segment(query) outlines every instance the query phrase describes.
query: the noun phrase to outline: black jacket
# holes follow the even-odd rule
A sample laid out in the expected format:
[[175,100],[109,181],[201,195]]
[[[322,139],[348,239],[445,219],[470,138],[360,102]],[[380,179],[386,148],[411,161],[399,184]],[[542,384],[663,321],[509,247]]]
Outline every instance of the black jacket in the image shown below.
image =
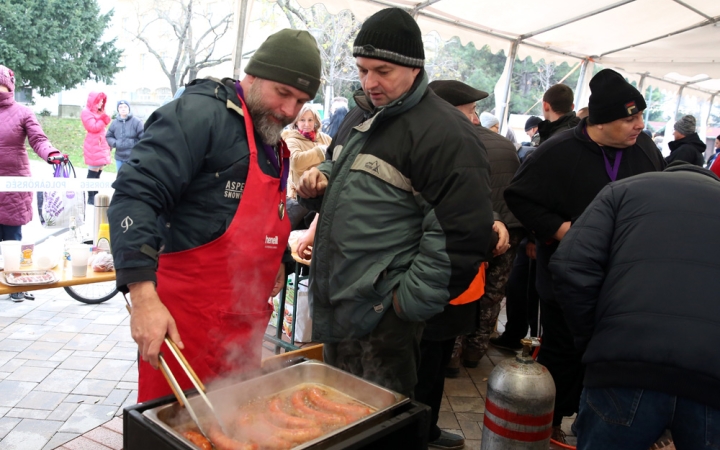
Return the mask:
[[720,210],[717,206],[720,195],[720,179],[708,170],[685,164],[667,169],[662,173],[647,173],[609,184],[588,207],[563,239],[550,264],[555,282],[556,299],[561,304],[578,348],[585,351],[583,361],[587,366],[584,385],[588,387],[620,387],[649,389],[685,397],[720,409],[720,360],[715,356],[720,338],[720,310],[718,249],[720,245],[720,234],[706,231],[720,229]]
[[539,143],[541,144],[556,134],[562,131],[572,129],[581,121],[576,116],[574,111],[571,111],[562,116],[557,120],[552,122],[548,120],[544,120],[538,124],[538,133],[540,137]]
[[115,149],[115,159],[124,162],[128,160],[130,156],[131,150],[134,146],[142,137],[144,132],[142,121],[130,114],[123,120],[119,115],[111,124],[106,134],[106,139],[110,147]]
[[675,140],[668,143],[671,153],[665,158],[667,165],[674,161],[684,161],[697,166],[702,167],[704,163],[704,153],[706,149],[706,146],[695,132],[681,139]]
[[[174,252],[190,249],[207,243],[221,236],[230,224],[238,207],[249,168],[249,152],[243,119],[239,113],[240,107],[232,80],[223,80],[224,84],[216,80],[202,79],[191,82],[181,97],[157,109],[149,118],[143,139],[133,149],[132,156],[112,185],[115,190],[108,214],[110,224],[112,249],[117,276],[117,286],[123,290],[128,283],[142,281],[155,281],[157,252]],[[278,178],[277,170],[266,160],[260,148],[258,162],[263,173]],[[258,145],[263,141],[256,133]]]
[[516,150],[511,141],[499,134],[479,125],[475,127],[479,135],[481,140],[487,151],[487,155],[490,166],[491,197],[493,205],[493,211],[498,215],[497,219],[503,222],[508,229],[513,228],[522,228],[521,224],[508,208],[504,198],[504,191],[511,182],[520,165]]
[[[505,191],[505,198],[509,208],[525,227],[534,233],[537,240],[537,286],[540,297],[547,300],[553,298],[551,279],[547,265],[557,245],[552,237],[564,222],[576,220],[601,189],[611,181],[606,171],[604,158],[600,147],[585,135],[585,118],[572,131],[558,134],[542,144],[525,160],[511,184]],[[634,145],[624,150],[618,172],[618,180],[642,173],[663,170],[665,162],[651,138],[641,132]],[[609,154],[613,149],[605,147]]]

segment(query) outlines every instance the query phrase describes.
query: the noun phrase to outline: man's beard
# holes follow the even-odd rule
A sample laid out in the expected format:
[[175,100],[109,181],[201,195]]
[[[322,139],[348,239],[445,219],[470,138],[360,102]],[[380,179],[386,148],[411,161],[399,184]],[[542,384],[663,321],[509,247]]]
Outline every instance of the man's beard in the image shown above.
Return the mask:
[[[292,122],[293,118],[290,118],[274,113],[263,105],[262,95],[259,88],[258,79],[251,87],[246,94],[246,103],[249,111],[256,131],[261,137],[263,142],[268,145],[275,145],[280,141],[283,128],[287,125]],[[282,123],[278,123],[270,119],[271,115]]]

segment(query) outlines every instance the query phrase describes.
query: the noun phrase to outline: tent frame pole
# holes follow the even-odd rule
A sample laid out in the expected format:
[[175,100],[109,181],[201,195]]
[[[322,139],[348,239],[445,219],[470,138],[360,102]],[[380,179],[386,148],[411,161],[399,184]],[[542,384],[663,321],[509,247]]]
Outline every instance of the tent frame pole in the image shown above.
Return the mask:
[[584,59],[581,64],[579,76],[575,91],[574,100],[575,111],[578,111],[579,107],[579,100],[581,99],[584,92],[585,84],[584,82],[585,80],[587,68],[590,60],[588,59]]
[[238,80],[241,78],[241,67],[243,55],[243,47],[247,21],[249,0],[237,0],[237,29],[236,44],[233,59],[233,74],[235,79]]
[[514,69],[514,64],[520,42],[520,40],[515,40],[511,45],[506,62],[509,65],[506,78],[506,83],[503,95],[503,99],[499,103],[501,107],[501,111],[496,111],[498,119],[500,120],[500,133],[504,136],[508,126],[507,121],[509,110],[510,97],[512,77]]
[[675,119],[673,120],[678,120],[678,116],[679,110],[681,104],[682,96],[684,90],[686,86],[684,85],[683,85],[679,87],[678,94],[678,98],[676,104],[673,118]]

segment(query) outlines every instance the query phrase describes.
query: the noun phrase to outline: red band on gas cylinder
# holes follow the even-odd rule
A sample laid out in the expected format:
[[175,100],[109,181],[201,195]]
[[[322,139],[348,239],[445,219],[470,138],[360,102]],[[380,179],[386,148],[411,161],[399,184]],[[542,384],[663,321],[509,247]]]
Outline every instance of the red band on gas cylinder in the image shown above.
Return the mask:
[[495,404],[488,398],[485,405],[485,409],[498,418],[515,424],[527,426],[542,426],[551,424],[553,417],[553,413],[552,411],[546,414],[540,416],[526,415],[522,415],[502,408]]
[[488,429],[497,435],[506,438],[517,441],[528,442],[536,442],[548,439],[552,433],[552,427],[549,427],[545,430],[534,432],[528,432],[512,430],[507,429],[496,423],[487,415],[485,415],[483,425]]

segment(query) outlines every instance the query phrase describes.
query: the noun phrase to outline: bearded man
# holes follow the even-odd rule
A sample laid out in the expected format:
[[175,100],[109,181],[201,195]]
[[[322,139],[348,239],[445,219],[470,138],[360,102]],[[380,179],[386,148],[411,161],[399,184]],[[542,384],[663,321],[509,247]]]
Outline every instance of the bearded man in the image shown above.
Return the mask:
[[202,381],[206,383],[219,376],[259,367],[262,336],[271,313],[266,299],[279,291],[286,277],[282,260],[291,226],[285,212],[289,152],[279,134],[296,116],[304,103],[314,98],[320,83],[321,61],[317,44],[308,32],[285,29],[269,37],[254,54],[241,81],[205,79],[192,81],[181,97],[156,110],[147,121],[143,138],[133,149],[129,161],[113,185],[115,193],[108,212],[118,288],[132,295],[131,332],[140,352],[138,401],[142,402],[172,393],[156,365],[166,335],[176,342]]

